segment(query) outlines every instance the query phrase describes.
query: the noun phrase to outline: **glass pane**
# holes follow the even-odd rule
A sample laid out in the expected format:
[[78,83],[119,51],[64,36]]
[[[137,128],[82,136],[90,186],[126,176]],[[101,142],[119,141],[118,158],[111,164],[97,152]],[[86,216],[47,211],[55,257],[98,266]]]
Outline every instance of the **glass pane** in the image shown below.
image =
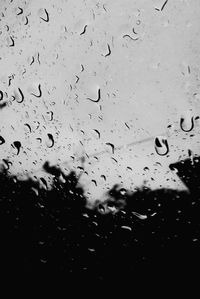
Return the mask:
[[[83,217],[87,218],[92,209],[101,214],[115,214],[131,204],[129,199],[143,192],[150,192],[149,197],[164,196],[167,189],[174,197],[182,191],[188,195],[191,191],[191,184],[189,179],[184,178],[180,162],[185,161],[191,165],[197,164],[200,153],[199,139],[200,113],[199,72],[199,53],[200,43],[199,16],[200,2],[196,0],[187,1],[183,0],[166,1],[162,0],[126,0],[88,1],[78,0],[18,1],[0,1],[0,155],[2,183],[7,179],[9,187],[16,195],[21,185],[27,191],[26,186],[30,189],[31,194],[39,198],[38,204],[40,209],[47,209],[55,212],[54,201],[44,199],[55,195],[59,198],[81,198],[81,205],[89,209]],[[150,207],[144,209],[138,204],[138,209],[133,209],[132,217],[144,222],[148,217]],[[130,224],[121,225],[123,231],[131,232]],[[157,211],[152,210],[151,215],[156,215]],[[88,251],[94,252],[92,245]],[[47,259],[41,258],[44,264]]]

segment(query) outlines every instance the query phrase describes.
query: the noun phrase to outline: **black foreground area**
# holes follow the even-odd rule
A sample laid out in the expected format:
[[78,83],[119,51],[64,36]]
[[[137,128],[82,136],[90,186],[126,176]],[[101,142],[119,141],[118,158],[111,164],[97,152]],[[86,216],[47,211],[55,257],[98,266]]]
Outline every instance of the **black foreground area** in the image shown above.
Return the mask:
[[[197,156],[193,161],[188,160],[169,166],[173,169],[177,169],[180,177],[188,187],[190,192],[178,192],[170,190],[163,190],[151,191],[147,189],[139,190],[133,196],[124,198],[126,205],[122,210],[115,214],[102,215],[96,211],[92,211],[85,208],[85,201],[81,189],[76,188],[76,177],[72,172],[64,185],[58,182],[59,170],[55,168],[49,168],[48,171],[55,175],[55,182],[53,191],[40,190],[38,196],[32,188],[35,184],[31,181],[21,182],[7,176],[6,171],[0,174],[0,225],[1,241],[0,268],[1,274],[5,272],[20,274],[48,274],[62,273],[74,279],[80,279],[102,281],[137,276],[145,273],[161,275],[168,271],[175,276],[181,273],[186,276],[200,268],[200,186],[199,182],[200,166],[200,160]],[[118,199],[116,194],[116,204]]]

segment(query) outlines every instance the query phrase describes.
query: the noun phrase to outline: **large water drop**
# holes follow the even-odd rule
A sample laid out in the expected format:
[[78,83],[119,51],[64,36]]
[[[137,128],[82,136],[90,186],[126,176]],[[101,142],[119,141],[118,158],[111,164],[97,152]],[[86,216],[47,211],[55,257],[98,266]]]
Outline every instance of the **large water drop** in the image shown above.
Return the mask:
[[169,151],[169,147],[168,142],[166,138],[167,137],[159,136],[155,138],[155,150],[158,155],[163,156],[167,155]]

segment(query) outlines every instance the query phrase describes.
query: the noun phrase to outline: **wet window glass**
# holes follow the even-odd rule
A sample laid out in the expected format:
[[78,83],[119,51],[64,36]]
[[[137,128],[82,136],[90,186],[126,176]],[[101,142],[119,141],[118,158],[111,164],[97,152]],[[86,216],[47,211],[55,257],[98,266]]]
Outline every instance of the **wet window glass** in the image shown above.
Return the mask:
[[[141,246],[150,246],[144,235],[151,235],[153,245],[159,251],[155,240],[162,223],[167,223],[163,230],[173,224],[174,230],[169,230],[166,240],[160,239],[161,244],[174,244],[180,223],[184,222],[183,227],[193,219],[183,215],[187,208],[192,211],[195,204],[194,195],[199,189],[197,175],[200,151],[199,141],[200,123],[199,64],[199,31],[200,3],[196,0],[147,0],[107,0],[103,1],[91,0],[9,1],[0,2],[0,174],[2,213],[7,215],[7,225],[20,230],[21,225],[30,226],[36,216],[37,221],[34,239],[37,249],[26,257],[26,270],[35,266],[33,260],[37,260],[38,268],[77,269],[76,262],[83,273],[91,272],[90,259],[99,259],[98,250],[108,243],[119,248],[131,239],[136,253],[136,261],[144,264],[147,259],[154,260],[156,255],[142,255]],[[60,235],[61,245],[54,244],[54,256],[60,252],[65,261],[64,243],[68,244],[72,253],[67,264],[49,257],[49,239],[56,237],[55,229]],[[186,236],[191,242],[198,243],[199,239],[193,230]],[[140,231],[138,222],[145,226],[145,233]],[[79,250],[83,254],[81,262],[80,257]],[[106,266],[109,254],[105,258]],[[112,236],[108,238],[108,230]],[[70,241],[70,233],[74,242]],[[31,220],[26,222],[28,215]]]

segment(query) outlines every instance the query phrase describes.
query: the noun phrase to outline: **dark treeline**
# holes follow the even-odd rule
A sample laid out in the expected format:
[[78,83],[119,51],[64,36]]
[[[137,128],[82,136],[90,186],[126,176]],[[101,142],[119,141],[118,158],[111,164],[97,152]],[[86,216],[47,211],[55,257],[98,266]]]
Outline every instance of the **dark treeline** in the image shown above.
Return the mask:
[[[7,271],[11,273],[37,274],[62,273],[76,279],[90,279],[100,281],[122,278],[154,272],[159,273],[169,270],[173,273],[180,273],[186,269],[192,269],[199,266],[200,238],[200,186],[199,182],[200,166],[199,158],[197,157],[192,160],[182,161],[170,166],[171,169],[177,168],[179,176],[188,187],[190,192],[161,189],[153,191],[146,188],[139,190],[132,195],[121,195],[113,189],[110,193],[114,199],[111,203],[106,203],[119,208],[117,213],[99,213],[99,207],[93,210],[86,209],[86,200],[83,195],[83,190],[76,187],[77,179],[74,173],[65,177],[66,183],[61,183],[58,179],[61,173],[57,167],[50,167],[47,162],[43,168],[54,176],[53,190],[38,189],[37,184],[30,180],[26,181],[19,181],[15,178],[8,176],[6,169],[0,173],[0,221],[1,253],[0,258],[1,272]],[[39,190],[37,195],[34,188]]]

